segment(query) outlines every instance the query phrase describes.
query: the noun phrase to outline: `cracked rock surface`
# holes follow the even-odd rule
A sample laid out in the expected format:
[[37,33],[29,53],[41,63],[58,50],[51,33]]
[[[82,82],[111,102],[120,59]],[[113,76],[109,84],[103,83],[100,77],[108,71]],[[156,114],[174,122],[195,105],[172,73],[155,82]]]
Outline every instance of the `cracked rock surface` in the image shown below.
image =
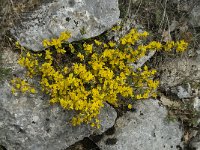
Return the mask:
[[35,51],[43,50],[42,41],[45,39],[55,38],[59,36],[61,32],[65,31],[69,31],[73,37],[69,41],[79,40],[84,38],[88,38],[92,37],[97,36],[113,26],[119,20],[119,16],[120,12],[118,6],[118,1],[116,0],[107,1],[107,0],[52,0],[47,3],[43,3],[38,9],[34,11],[29,13],[25,13],[20,21],[21,23],[11,30],[12,33],[22,46]]
[[167,112],[166,108],[159,106],[158,101],[156,100],[148,100],[144,101],[138,101],[134,107],[137,108],[136,112],[128,112],[123,116],[117,120],[115,126],[115,134],[106,136],[97,144],[102,148],[100,149],[111,150],[150,150],[148,149],[157,150],[161,150],[159,149],[167,150],[171,149],[174,150],[183,146],[181,139],[183,134],[182,130],[179,126],[179,122],[167,122],[166,120]]

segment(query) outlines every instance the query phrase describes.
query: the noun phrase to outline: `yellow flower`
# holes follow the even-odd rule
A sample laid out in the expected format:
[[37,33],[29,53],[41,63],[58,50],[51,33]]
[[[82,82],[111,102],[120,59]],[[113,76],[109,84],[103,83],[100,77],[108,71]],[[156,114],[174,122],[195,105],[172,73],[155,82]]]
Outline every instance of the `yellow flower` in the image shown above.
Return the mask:
[[105,49],[102,55],[103,58],[108,57],[108,58],[112,58],[112,51],[108,49]]
[[78,57],[79,57],[82,62],[84,59],[84,55],[83,55],[79,52],[77,56]]
[[62,48],[58,48],[56,49],[57,53],[61,53],[62,54],[67,53],[65,52],[67,51]]
[[145,64],[144,69],[146,71],[148,71],[148,68]]
[[15,94],[16,93],[16,89],[14,88],[11,89],[12,94]]
[[118,25],[111,28],[113,29],[111,30],[116,31],[121,29],[121,26]]
[[97,40],[94,40],[95,44],[99,46],[103,43]]
[[24,93],[28,91],[30,89],[26,86],[25,86],[21,88],[21,92]]
[[121,39],[121,44],[124,45],[126,44],[126,39],[124,38]]
[[165,45],[164,46],[164,50],[166,51],[170,51],[174,48],[175,44],[174,41],[167,41]]
[[51,98],[50,101],[50,103],[58,103],[59,101],[59,99],[57,98]]
[[62,41],[61,41],[58,39],[52,39],[51,44],[51,46],[55,46],[56,49],[61,47]]
[[50,44],[50,42],[46,39],[44,40],[43,41],[43,45],[44,47],[48,47]]
[[117,43],[115,43],[111,41],[108,43],[111,48],[112,48],[117,45],[115,44]]
[[104,44],[104,48],[108,48],[108,45],[106,44]]
[[31,87],[30,92],[34,94],[36,93],[36,90],[33,88],[32,89]]
[[27,57],[31,57],[30,53],[29,51],[26,55]]
[[63,70],[64,73],[66,74],[68,71],[68,67],[64,67]]
[[136,99],[142,99],[142,98],[141,94],[137,95],[136,94]]
[[179,52],[183,52],[187,49],[188,45],[188,43],[187,43],[183,40],[176,42],[175,46],[176,44],[176,51]]
[[92,62],[92,67],[94,70],[98,70],[102,69],[103,65],[105,65],[105,63],[101,62],[94,61],[96,62]]
[[19,89],[20,89],[21,85],[20,84],[16,84],[16,88]]
[[128,104],[128,109],[132,109],[134,107],[130,104]]
[[69,44],[69,47],[72,53],[76,52],[75,51],[75,49],[73,45],[71,44]]
[[41,57],[42,57],[42,53],[40,53],[36,56]]
[[61,41],[67,41],[71,36],[72,35],[68,32],[61,32],[59,39]]
[[162,48],[162,44],[159,42],[153,41],[149,43],[146,47],[148,49],[156,50],[160,50]]
[[18,40],[17,42],[15,42],[16,47],[19,48],[20,46],[20,44]]
[[67,108],[68,106],[68,102],[63,99],[60,99],[60,104],[63,108]]
[[146,37],[150,34],[148,32],[144,31],[142,34],[142,36]]
[[45,53],[46,51],[45,58],[45,59],[49,60],[53,60],[52,55],[51,57],[52,52],[49,51],[51,50],[46,50]]
[[95,123],[91,123],[91,127],[94,127],[95,125]]
[[92,44],[88,44],[84,43],[83,46],[85,51],[89,53],[92,53],[93,45]]

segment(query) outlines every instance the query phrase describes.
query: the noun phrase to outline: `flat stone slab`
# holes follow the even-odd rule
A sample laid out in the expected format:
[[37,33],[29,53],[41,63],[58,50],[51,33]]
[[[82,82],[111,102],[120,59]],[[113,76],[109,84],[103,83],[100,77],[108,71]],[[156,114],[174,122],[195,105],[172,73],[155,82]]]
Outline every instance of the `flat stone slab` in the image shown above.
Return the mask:
[[13,29],[11,31],[13,35],[19,42],[23,46],[29,49],[36,51],[43,50],[42,41],[45,39],[55,38],[59,36],[61,32],[65,31],[69,31],[72,35],[72,37],[69,41],[79,40],[85,38],[89,38],[100,35],[102,33],[113,26],[113,25],[119,21],[119,17],[120,13],[118,6],[118,0],[59,0],[51,0],[50,2],[41,4],[40,8],[32,12],[24,14],[21,20],[21,24],[19,24]]
[[200,150],[200,129],[199,132],[197,136],[193,138],[191,142],[190,143],[190,147],[194,149],[195,150]]
[[190,22],[193,26],[194,27],[199,27],[200,25],[200,4],[196,4],[191,11],[190,16],[189,24]]
[[163,107],[159,105],[157,100],[146,100],[144,101],[138,101],[134,107],[138,110],[135,112],[128,112],[123,116],[116,121],[115,128],[115,133],[112,135],[108,135],[103,138],[98,144],[103,150],[151,150],[149,149],[156,150],[176,150],[180,147],[182,147],[181,139],[183,134],[182,129],[179,128],[179,122],[166,122],[167,110]]

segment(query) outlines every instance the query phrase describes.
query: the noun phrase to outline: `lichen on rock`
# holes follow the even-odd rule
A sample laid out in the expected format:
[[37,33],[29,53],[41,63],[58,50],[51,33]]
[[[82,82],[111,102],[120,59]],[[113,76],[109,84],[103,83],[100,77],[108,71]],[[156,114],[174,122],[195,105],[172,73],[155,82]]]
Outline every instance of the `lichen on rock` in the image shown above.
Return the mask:
[[45,39],[55,38],[59,36],[61,32],[65,31],[69,31],[72,35],[71,41],[97,36],[113,26],[119,19],[119,15],[120,13],[118,7],[118,1],[116,0],[109,1],[105,0],[93,1],[95,0],[59,0],[57,1],[55,0],[44,4],[36,10],[32,12],[28,13],[24,13],[21,24],[12,29],[12,33],[15,38],[19,41],[21,45],[27,48],[32,50],[37,51],[44,49],[41,42]]

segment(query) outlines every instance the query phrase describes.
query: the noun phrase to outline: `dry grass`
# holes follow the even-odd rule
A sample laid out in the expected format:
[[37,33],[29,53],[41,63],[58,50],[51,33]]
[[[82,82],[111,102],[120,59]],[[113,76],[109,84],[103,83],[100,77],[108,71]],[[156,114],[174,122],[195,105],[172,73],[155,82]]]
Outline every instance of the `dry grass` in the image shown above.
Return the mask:
[[[121,18],[131,17],[135,16],[134,17],[138,23],[143,25],[148,31],[153,33],[154,37],[153,38],[160,41],[165,42],[170,39],[175,40],[183,39],[190,43],[188,52],[192,50],[194,51],[200,48],[200,27],[193,27],[190,23],[189,18],[192,10],[196,5],[200,5],[200,1],[195,0],[185,1],[178,1],[174,4],[172,0],[119,0],[120,4],[121,12]],[[168,107],[169,116],[168,117],[169,120],[174,119],[179,120],[182,124],[184,128],[184,134],[183,138],[185,145],[185,149],[188,149],[190,140],[193,135],[194,131],[196,131],[199,127],[196,121],[198,120],[200,114],[193,108],[193,104],[191,100],[187,101],[183,101],[177,98],[177,102],[182,106],[178,107]],[[163,64],[161,63],[176,57],[191,57],[186,52],[183,56],[179,56],[172,54],[160,53],[156,53],[155,57],[151,59],[150,65],[158,67],[157,69],[159,70],[159,66]],[[170,99],[170,103],[175,102],[170,97],[170,95],[167,95]],[[160,91],[162,94],[164,92]]]
[[14,26],[14,24],[19,22],[21,17],[20,17],[22,13],[30,11],[36,9],[39,5],[39,3],[43,0],[0,0],[0,37],[1,37],[6,34],[6,33],[10,28]]
[[[187,27],[188,27],[188,16],[190,15],[191,11],[196,4],[197,6],[198,1],[194,0],[189,1],[187,7],[187,9],[185,5],[183,5],[183,2],[177,0],[177,3],[173,3],[173,1],[169,0],[119,0],[119,2],[121,10],[121,18],[132,17],[134,16],[138,23],[143,25],[149,31],[154,33],[154,38],[158,40],[164,40],[163,34],[165,33],[165,37],[167,32],[171,37],[174,40],[179,40],[180,38],[184,38],[186,35],[186,40],[187,40],[192,37],[189,36],[187,32],[189,31]],[[176,25],[174,25],[174,22],[176,22]]]
[[9,75],[11,71],[10,69],[5,67],[3,64],[3,58],[2,60],[3,51],[8,48],[14,50],[15,48],[14,44],[15,42],[12,38],[10,34],[9,35],[9,31],[13,26],[14,28],[15,23],[19,23],[21,14],[24,12],[30,11],[36,8],[41,0],[0,0],[0,83],[5,80],[5,78],[9,77]]

